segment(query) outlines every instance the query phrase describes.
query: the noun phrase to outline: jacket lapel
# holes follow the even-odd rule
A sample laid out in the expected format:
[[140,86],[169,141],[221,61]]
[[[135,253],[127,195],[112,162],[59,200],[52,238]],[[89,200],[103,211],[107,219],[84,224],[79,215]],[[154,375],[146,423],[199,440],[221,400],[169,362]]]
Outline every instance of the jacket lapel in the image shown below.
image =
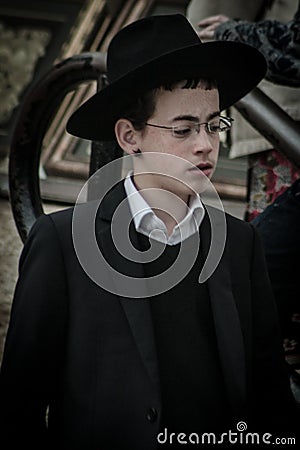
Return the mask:
[[[159,379],[157,358],[152,319],[149,301],[147,297],[147,287],[144,278],[144,273],[142,264],[128,260],[124,260],[116,249],[111,236],[111,226],[113,215],[117,207],[126,197],[123,184],[119,183],[107,196],[100,207],[99,214],[99,219],[106,221],[105,226],[98,226],[98,233],[99,243],[103,250],[104,254],[109,256],[109,260],[112,266],[120,273],[124,273],[124,269],[127,275],[135,278],[140,278],[140,283],[136,293],[136,298],[130,298],[119,295],[118,297],[125,314],[140,355],[147,373],[158,390],[159,390]],[[138,248],[138,237],[134,226],[131,220],[131,216],[129,206],[125,199],[124,207],[122,214],[122,222],[116,224],[118,230],[125,235],[126,231],[126,224],[130,223],[129,232],[131,241],[134,247]],[[119,284],[118,291],[123,291]],[[119,279],[118,284],[123,282]],[[112,282],[114,278],[112,275]]]
[[[230,250],[226,244],[220,263],[208,280],[208,286],[212,309],[221,364],[229,399],[236,417],[242,417],[245,404],[246,387],[245,356],[242,332],[238,313],[232,291],[231,283],[230,262]],[[216,234],[218,236],[218,228],[225,226],[221,215],[224,214],[218,210],[208,208],[209,214],[205,213],[205,218],[201,226],[200,232],[201,244],[205,257],[208,253],[211,241],[210,236],[211,234],[208,214],[214,223]]]

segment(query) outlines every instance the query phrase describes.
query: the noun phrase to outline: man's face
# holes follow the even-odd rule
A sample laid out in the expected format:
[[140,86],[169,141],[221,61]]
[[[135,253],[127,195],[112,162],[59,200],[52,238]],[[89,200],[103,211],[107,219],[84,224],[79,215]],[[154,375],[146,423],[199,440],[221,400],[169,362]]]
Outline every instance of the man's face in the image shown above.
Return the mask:
[[189,136],[185,136],[185,126],[190,126],[197,123],[205,123],[219,115],[219,97],[217,89],[206,89],[200,85],[193,89],[182,89],[180,85],[171,91],[161,89],[157,92],[155,113],[147,120],[148,124],[170,127],[180,127],[178,134],[171,129],[159,128],[149,125],[143,130],[138,132],[139,148],[142,154],[135,158],[135,173],[146,168],[154,174],[135,176],[138,187],[153,187],[170,191],[184,199],[192,193],[201,191],[205,176],[211,178],[217,163],[219,148],[219,133],[209,133],[205,125],[201,125],[198,131],[194,130]]

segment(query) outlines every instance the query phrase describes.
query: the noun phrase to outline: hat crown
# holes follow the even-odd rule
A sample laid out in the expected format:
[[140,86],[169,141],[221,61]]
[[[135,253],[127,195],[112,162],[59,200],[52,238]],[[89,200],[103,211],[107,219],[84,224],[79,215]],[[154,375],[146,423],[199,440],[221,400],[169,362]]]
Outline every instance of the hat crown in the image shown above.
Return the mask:
[[186,18],[180,14],[166,15],[152,16],[136,21],[122,29],[112,40],[108,48],[107,63],[107,73],[109,83],[113,83],[123,76],[150,62],[179,49],[196,45],[201,43],[197,34]]

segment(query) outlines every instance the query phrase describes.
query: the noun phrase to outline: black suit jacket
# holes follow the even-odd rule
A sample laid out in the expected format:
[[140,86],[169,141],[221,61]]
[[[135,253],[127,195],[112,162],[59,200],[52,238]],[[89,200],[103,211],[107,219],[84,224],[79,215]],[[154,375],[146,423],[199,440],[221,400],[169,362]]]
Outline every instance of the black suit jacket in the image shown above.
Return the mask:
[[[38,218],[32,229],[20,259],[20,274],[16,289],[0,378],[1,440],[11,447],[20,440],[33,448],[94,449],[155,449],[161,414],[160,386],[149,298],[134,299],[118,296],[103,289],[91,280],[78,262],[72,240],[72,209]],[[227,237],[225,249],[219,265],[207,282],[215,326],[220,359],[233,419],[246,421],[256,431],[280,430],[290,426],[285,420],[292,410],[293,401],[289,388],[283,357],[275,306],[259,239],[253,227],[227,214]],[[124,267],[123,261],[114,249],[110,233],[111,218],[116,207],[125,197],[124,186],[118,186],[107,197],[100,207],[96,222],[96,237],[102,252],[110,257],[116,267]],[[205,254],[209,250],[210,228],[207,213],[200,230],[201,245]],[[216,210],[209,209],[217,222],[220,213]],[[143,273],[142,265],[136,264],[134,270]],[[89,205],[81,205],[83,216]],[[134,229],[132,235],[133,240],[137,238]]]

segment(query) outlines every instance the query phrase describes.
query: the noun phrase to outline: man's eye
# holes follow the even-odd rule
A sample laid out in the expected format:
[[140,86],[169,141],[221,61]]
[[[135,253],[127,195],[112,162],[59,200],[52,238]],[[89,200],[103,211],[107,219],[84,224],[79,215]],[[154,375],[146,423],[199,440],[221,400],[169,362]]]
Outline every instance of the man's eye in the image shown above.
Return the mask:
[[219,120],[218,121],[208,122],[207,127],[209,132],[214,133],[220,132],[221,130],[221,124]]
[[220,125],[210,124],[208,127],[209,131],[213,133],[216,133],[221,131],[221,129]]
[[186,137],[190,135],[191,133],[191,128],[186,126],[184,127],[177,127],[173,129],[173,132],[174,136],[179,137]]

